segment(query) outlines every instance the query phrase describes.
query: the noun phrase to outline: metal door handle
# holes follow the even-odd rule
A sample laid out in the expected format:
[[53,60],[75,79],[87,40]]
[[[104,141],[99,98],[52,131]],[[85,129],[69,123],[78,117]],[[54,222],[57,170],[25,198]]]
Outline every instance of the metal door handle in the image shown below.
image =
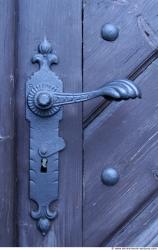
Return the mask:
[[[133,99],[137,97],[141,98],[141,93],[139,89],[135,86],[133,82],[128,80],[117,80],[109,83],[95,91],[79,93],[61,93],[49,90],[46,88],[41,91],[42,90],[37,90],[37,91],[34,96],[34,105],[35,105],[37,109],[41,109],[45,112],[40,113],[42,114],[46,113],[51,115],[52,114],[47,111],[52,109],[55,107],[59,107],[63,105],[81,102],[85,101],[101,96],[107,99],[116,100],[126,100],[131,98]],[[28,103],[30,104],[29,100]],[[31,105],[30,108],[32,107]]]
[[40,65],[40,69],[30,77],[26,84],[26,117],[30,124],[30,199],[34,201],[38,204],[37,210],[31,212],[31,216],[38,221],[37,225],[42,234],[45,235],[48,231],[50,227],[50,221],[56,217],[57,213],[56,211],[50,211],[50,204],[54,201],[58,199],[58,152],[62,150],[65,146],[64,139],[58,136],[59,122],[62,118],[62,113],[61,106],[64,105],[86,101],[101,96],[107,99],[116,100],[126,100],[132,98],[141,97],[141,92],[138,87],[135,86],[134,83],[128,80],[118,80],[108,83],[104,86],[94,91],[82,93],[63,93],[63,83],[50,68],[51,64],[58,62],[57,57],[52,52],[51,44],[45,39],[39,46],[38,51],[39,53],[34,56],[32,62],[36,62]]
[[82,93],[63,93],[61,88],[60,92],[58,86],[53,86],[53,82],[47,83],[47,79],[50,73],[56,74],[51,71],[50,66],[53,63],[57,63],[57,57],[52,53],[52,49],[50,44],[45,39],[44,42],[40,44],[39,49],[39,53],[33,57],[33,62],[38,62],[40,65],[41,77],[44,78],[42,85],[38,84],[34,87],[32,87],[28,94],[27,99],[28,105],[31,111],[40,116],[50,116],[60,110],[60,106],[68,104],[76,103],[86,101],[97,97],[102,96],[107,99],[116,100],[127,100],[131,98],[133,99],[141,96],[141,92],[139,88],[135,86],[133,82],[129,80],[119,80],[113,81],[98,89],[94,91]]
[[106,85],[94,91],[89,92],[77,93],[52,93],[52,103],[54,107],[63,105],[68,104],[76,103],[90,100],[91,99],[101,96],[107,99],[120,100],[126,100],[131,98],[133,99],[137,97],[141,98],[141,93],[139,89],[135,86],[133,82],[128,80],[117,80],[106,84]]

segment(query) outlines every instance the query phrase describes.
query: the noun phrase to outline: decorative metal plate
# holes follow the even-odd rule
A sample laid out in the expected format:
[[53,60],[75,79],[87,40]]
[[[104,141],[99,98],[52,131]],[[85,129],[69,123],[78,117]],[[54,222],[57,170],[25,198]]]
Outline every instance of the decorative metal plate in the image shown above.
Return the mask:
[[51,64],[57,63],[57,57],[52,52],[51,44],[45,39],[39,46],[39,54],[34,56],[32,62],[35,63],[37,62],[40,66],[39,71],[33,74],[26,84],[26,101],[28,105],[26,105],[26,117],[29,122],[30,120],[30,199],[34,201],[37,205],[37,210],[30,209],[32,218],[36,219],[38,228],[44,236],[47,233],[50,227],[50,221],[54,219],[57,215],[57,211],[50,211],[50,204],[58,198],[58,152],[62,150],[65,146],[64,140],[58,135],[59,126],[59,122],[62,118],[62,110],[59,106],[41,110],[35,102],[37,94],[44,90],[45,91],[62,92],[63,86],[62,82],[50,68]]

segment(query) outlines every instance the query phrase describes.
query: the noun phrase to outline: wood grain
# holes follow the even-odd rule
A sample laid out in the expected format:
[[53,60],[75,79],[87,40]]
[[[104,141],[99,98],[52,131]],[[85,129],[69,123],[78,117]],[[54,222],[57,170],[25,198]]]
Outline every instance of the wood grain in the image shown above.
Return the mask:
[[120,246],[125,247],[123,246],[136,247],[157,247],[158,243],[158,226],[157,228],[158,220],[158,198],[157,189],[155,193],[155,194],[149,198],[146,203],[142,206],[131,220],[121,228],[118,231],[106,245],[107,246]]
[[[157,78],[158,62],[156,59],[147,69],[144,73],[137,78],[136,82],[142,90],[143,97],[142,100],[134,100],[126,102],[116,103],[111,104],[99,117],[97,117],[85,131],[85,137],[84,158],[85,162],[84,171],[84,184],[85,188],[84,195],[84,207],[83,212],[84,220],[84,245],[89,246],[101,246],[106,244],[116,233],[125,224],[132,218],[135,214],[150,198],[157,190],[157,179],[156,174],[158,170],[158,116],[157,112],[158,100],[157,95],[158,91]],[[112,187],[108,187],[102,184],[100,177],[102,170],[109,166],[115,167],[120,175],[120,180],[118,184]],[[128,246],[128,234],[124,233],[124,241],[124,245]],[[145,246],[147,239],[143,243],[141,240],[141,246]],[[115,240],[116,245],[122,246],[121,241],[117,244]],[[133,229],[139,233],[139,228]],[[127,238],[127,245],[125,242],[125,238]],[[136,245],[134,242],[130,244]]]
[[[157,16],[157,12],[158,4],[157,0],[148,1],[144,0],[136,1],[138,0],[121,0],[117,1],[105,0],[84,0],[83,39],[84,64],[83,69],[83,81],[84,91],[97,89],[98,88],[105,83],[115,79],[124,78],[128,77],[132,71],[134,71],[153,51],[157,49],[158,43]],[[111,23],[117,26],[120,31],[118,39],[113,42],[109,42],[102,39],[100,34],[102,25],[106,23]],[[84,120],[89,119],[99,106],[105,102],[101,97],[84,104]]]
[[17,148],[18,154],[17,158],[18,174],[18,186],[19,190],[18,199],[18,246],[32,246],[36,247],[49,246],[80,246],[82,243],[82,160],[82,112],[81,105],[71,105],[64,108],[64,115],[63,120],[60,125],[60,129],[61,135],[66,142],[66,149],[60,154],[59,193],[59,200],[56,205],[58,210],[58,217],[52,224],[51,230],[46,237],[41,236],[39,232],[36,228],[36,222],[31,219],[29,214],[30,208],[30,203],[28,195],[28,187],[29,153],[29,125],[25,120],[25,83],[30,74],[36,70],[36,66],[31,64],[31,58],[37,49],[38,45],[46,34],[48,40],[52,43],[55,53],[59,58],[59,64],[52,68],[63,81],[65,91],[75,92],[82,91],[81,53],[82,39],[81,0],[66,0],[62,1],[54,0],[33,0],[18,0],[18,14],[18,50],[17,93],[16,97],[17,101]]
[[[157,20],[158,1],[154,0],[149,1],[141,0],[119,0],[115,1],[107,0],[83,0],[83,14],[82,12],[82,0],[44,0],[26,0],[20,1],[0,0],[0,24],[1,36],[0,51],[1,55],[0,60],[1,64],[0,73],[1,77],[0,92],[0,144],[1,166],[0,173],[1,177],[0,188],[0,222],[3,227],[0,233],[0,246],[32,246],[37,247],[60,246],[82,246],[82,232],[83,234],[83,246],[156,246],[158,242],[157,233],[157,213],[158,201],[157,196],[158,156],[158,116],[157,112],[158,102],[158,87],[157,83],[158,61],[154,61],[157,56],[158,39]],[[143,92],[143,99],[111,104],[91,123],[87,127],[84,132],[84,160],[83,157],[82,106],[78,104],[64,107],[64,116],[60,126],[60,135],[66,140],[66,149],[60,153],[59,201],[54,204],[58,210],[58,217],[52,224],[51,230],[46,237],[41,236],[36,227],[36,222],[30,217],[29,184],[29,125],[25,119],[25,83],[29,76],[37,70],[37,65],[31,65],[31,57],[37,50],[37,46],[43,39],[45,35],[52,44],[55,52],[59,58],[59,64],[52,68],[63,81],[65,92],[78,92],[96,89],[106,82],[131,75],[137,75],[139,64],[144,71],[136,80]],[[109,166],[116,168],[120,175],[120,181],[116,186],[110,187],[103,185],[100,178],[102,170]],[[103,40],[100,35],[101,25],[110,22],[119,27],[120,32],[119,37],[115,42],[108,42]],[[102,98],[84,104],[84,120],[89,119],[103,102]],[[14,138],[14,97],[16,97],[16,144]],[[83,159],[84,161],[84,178],[82,183],[82,177]],[[84,203],[82,209],[82,184]],[[14,91],[14,71],[15,73],[15,87]],[[83,42],[82,39],[82,25],[83,27]],[[82,87],[82,73],[83,75],[83,90]],[[18,178],[17,188],[15,183]],[[16,13],[16,24],[14,19]]]
[[1,159],[0,176],[0,223],[1,227],[0,234],[0,246],[7,247],[15,245],[15,216],[14,212],[15,198],[15,184],[16,176],[14,160],[14,4],[12,0],[4,1],[6,0],[0,0],[0,29],[1,33],[0,52],[0,79],[1,77],[0,84],[0,155]]

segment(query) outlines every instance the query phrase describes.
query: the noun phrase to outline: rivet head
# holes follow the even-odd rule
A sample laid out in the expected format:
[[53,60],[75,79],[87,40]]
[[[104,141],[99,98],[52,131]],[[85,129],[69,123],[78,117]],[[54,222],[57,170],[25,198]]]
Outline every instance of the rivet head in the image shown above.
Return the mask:
[[116,184],[119,180],[119,175],[117,171],[113,168],[107,168],[105,169],[104,169],[101,175],[101,179],[103,183],[104,184],[108,186],[112,186]]
[[47,148],[43,146],[43,147],[40,148],[40,152],[43,156],[44,155],[47,153]]
[[101,35],[104,40],[110,41],[114,41],[118,38],[119,34],[119,30],[118,27],[114,26],[116,25],[110,24],[105,24],[104,26],[103,24],[101,31]]

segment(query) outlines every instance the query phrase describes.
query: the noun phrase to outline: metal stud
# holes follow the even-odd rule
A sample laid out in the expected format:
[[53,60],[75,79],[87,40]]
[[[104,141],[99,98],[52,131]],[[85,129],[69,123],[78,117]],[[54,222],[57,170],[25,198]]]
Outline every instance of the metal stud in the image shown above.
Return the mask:
[[101,31],[101,35],[104,40],[110,41],[114,41],[118,38],[119,34],[119,30],[118,27],[114,26],[116,25],[110,24],[105,24],[104,26],[103,24]]
[[108,168],[104,169],[101,175],[101,179],[103,183],[104,184],[108,186],[112,186],[116,184],[119,180],[120,177],[119,176],[118,172],[113,168]]

